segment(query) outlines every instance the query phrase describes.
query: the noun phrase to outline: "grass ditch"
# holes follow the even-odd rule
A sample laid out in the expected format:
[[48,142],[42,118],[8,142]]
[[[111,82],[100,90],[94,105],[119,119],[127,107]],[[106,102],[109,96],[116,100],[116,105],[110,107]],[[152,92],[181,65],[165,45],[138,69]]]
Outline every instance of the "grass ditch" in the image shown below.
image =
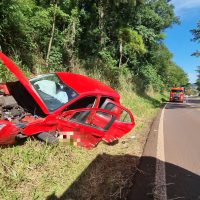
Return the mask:
[[152,120],[154,118],[166,96],[162,94],[157,94],[153,93],[145,96],[140,96],[133,92],[132,88],[125,78],[122,77],[121,83],[122,87],[119,89],[122,99],[122,104],[131,109],[135,115],[136,126],[134,130],[119,140],[118,144],[112,145],[108,145],[101,143],[95,148],[91,150],[70,146],[65,144],[53,145],[50,146],[35,140],[28,140],[24,145],[5,148],[0,148],[0,199],[5,200],[16,200],[20,199],[27,200],[41,200],[45,199],[49,200],[64,199],[78,200],[85,199],[90,200],[126,199],[127,194],[132,185],[133,177],[137,169],[138,162],[143,150]]

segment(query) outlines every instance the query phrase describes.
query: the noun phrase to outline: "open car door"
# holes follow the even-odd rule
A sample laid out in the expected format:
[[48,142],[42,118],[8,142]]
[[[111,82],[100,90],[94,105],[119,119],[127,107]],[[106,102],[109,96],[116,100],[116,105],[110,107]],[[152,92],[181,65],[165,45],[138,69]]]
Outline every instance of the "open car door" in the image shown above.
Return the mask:
[[73,142],[76,146],[83,146],[89,148],[91,148],[95,146],[102,140],[108,143],[110,143],[120,138],[130,131],[135,125],[133,115],[129,110],[114,102],[109,99],[108,98],[100,108],[88,108],[65,111],[61,114],[59,120],[58,131],[60,139],[64,141],[69,141]]

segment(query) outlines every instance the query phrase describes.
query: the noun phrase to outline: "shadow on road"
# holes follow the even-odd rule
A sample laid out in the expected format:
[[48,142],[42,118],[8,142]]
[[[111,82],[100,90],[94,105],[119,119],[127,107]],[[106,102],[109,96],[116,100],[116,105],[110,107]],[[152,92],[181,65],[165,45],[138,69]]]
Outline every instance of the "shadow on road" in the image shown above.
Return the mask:
[[200,98],[198,97],[195,98],[194,96],[193,98],[189,98],[189,102],[192,103],[200,104]]
[[[165,162],[165,166],[166,172],[166,184],[158,187],[166,187],[167,191],[167,199],[179,199],[196,200],[200,199],[200,192],[199,188],[200,182],[200,176],[187,170],[175,165]],[[155,158],[151,157],[142,157],[140,169],[142,170],[142,173],[137,173],[135,177],[136,182],[134,184],[132,190],[129,194],[128,196],[128,200],[141,200],[156,199],[157,194],[156,193],[157,186],[155,185],[156,165],[157,161]]]
[[172,102],[174,103],[169,102],[166,106],[165,109],[178,109],[189,108],[193,108],[189,105],[184,103]]
[[[59,197],[54,194],[47,197],[46,200],[113,200],[117,199],[140,200],[153,199],[156,195],[155,191],[156,187],[155,183],[156,165],[157,160],[152,157],[142,157],[139,169],[134,165],[138,162],[138,157],[127,155],[114,156],[106,154],[103,154],[96,157],[96,158],[68,189]],[[200,199],[200,177],[197,175],[187,170],[175,165],[168,163],[164,163],[166,168],[166,184],[168,199],[186,199],[195,200]]]
[[184,103],[180,103],[176,102],[178,103],[175,102],[171,103],[171,102],[167,104],[165,108],[166,109],[181,109],[185,108],[189,109],[200,108],[200,104],[194,103],[191,104],[191,101],[190,104]]

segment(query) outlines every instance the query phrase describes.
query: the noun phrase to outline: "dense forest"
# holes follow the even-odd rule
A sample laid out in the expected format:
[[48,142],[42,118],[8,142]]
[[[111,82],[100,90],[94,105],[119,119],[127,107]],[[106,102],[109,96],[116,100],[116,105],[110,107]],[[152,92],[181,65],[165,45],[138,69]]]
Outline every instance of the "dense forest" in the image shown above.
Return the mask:
[[[165,29],[172,26],[175,23],[180,23],[179,18],[175,16],[173,5],[169,4],[167,0],[95,0],[97,1],[88,0],[5,0],[0,1],[0,45],[2,46],[3,52],[9,56],[26,71],[32,74],[36,74],[51,71],[70,71],[75,72],[79,69],[86,70],[88,74],[95,73],[99,74],[114,87],[120,85],[120,76],[127,77],[127,80],[134,85],[136,91],[144,91],[152,88],[158,92],[175,85],[186,85],[188,82],[188,78],[182,68],[172,61],[173,55],[164,44],[165,34]],[[7,73],[0,64],[1,69],[0,76],[1,80],[5,79]]]

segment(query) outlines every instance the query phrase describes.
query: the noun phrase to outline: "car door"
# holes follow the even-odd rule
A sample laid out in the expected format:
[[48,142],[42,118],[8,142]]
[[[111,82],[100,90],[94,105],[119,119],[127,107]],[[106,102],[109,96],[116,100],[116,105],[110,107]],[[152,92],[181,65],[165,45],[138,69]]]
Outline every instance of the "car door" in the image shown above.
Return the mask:
[[[115,102],[114,102],[109,99],[102,108],[86,108],[73,110],[65,111],[60,115],[59,120],[58,132],[59,132],[61,139],[73,141],[77,146],[84,146],[90,148],[96,146],[98,142],[102,140],[102,139],[108,143],[118,139],[131,130],[134,126],[134,119],[130,111]],[[112,109],[108,109],[110,105],[107,104],[113,104]],[[128,115],[128,121],[124,120]]]
[[[96,146],[99,141],[101,141],[102,138],[105,134],[107,126],[105,125],[109,126],[113,123],[115,116],[111,115],[108,114],[108,110],[104,113],[108,115],[102,119],[98,124],[95,122],[96,118],[95,116],[100,114],[101,113],[100,109],[94,108],[86,108],[82,109],[79,109],[67,111],[63,112],[59,118],[58,126],[58,130],[59,138],[65,142],[69,142],[74,144],[76,146],[83,146],[89,148]],[[95,123],[92,122],[94,121]]]
[[109,143],[120,138],[130,131],[135,125],[134,119],[133,115],[130,110],[129,110],[118,103],[115,102],[110,99],[106,99],[104,103],[102,104],[100,108],[105,110],[109,110],[110,112],[111,113],[116,116],[116,118],[114,122],[105,135],[102,139],[106,142]]

